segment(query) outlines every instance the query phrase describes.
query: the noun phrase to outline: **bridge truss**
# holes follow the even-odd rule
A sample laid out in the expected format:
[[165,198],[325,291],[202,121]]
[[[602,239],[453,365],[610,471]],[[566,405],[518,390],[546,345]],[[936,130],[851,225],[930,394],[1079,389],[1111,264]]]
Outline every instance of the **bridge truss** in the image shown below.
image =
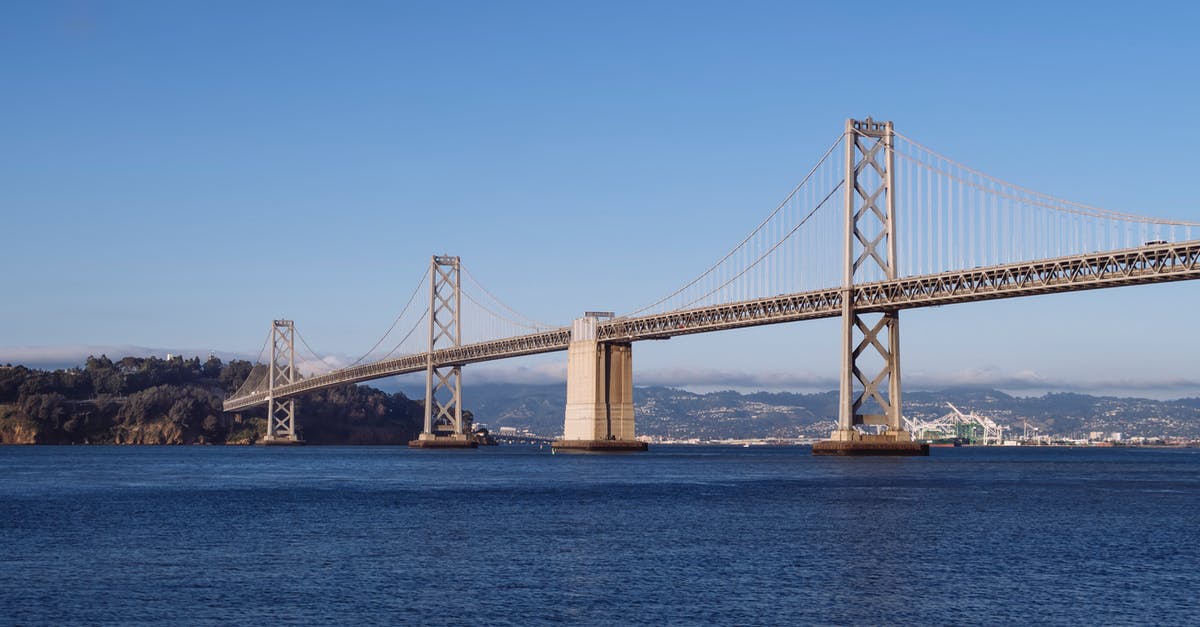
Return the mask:
[[[1081,256],[983,268],[858,285],[852,291],[857,312],[878,312],[889,308],[906,309],[1123,286],[1200,279],[1200,240]],[[662,314],[619,318],[599,323],[597,334],[601,341],[631,342],[666,339],[676,336],[841,316],[843,289],[827,289]],[[570,328],[563,328],[436,350],[342,369],[276,387],[275,398],[285,398],[329,387],[424,371],[430,362],[442,366],[470,364],[566,350],[570,341]],[[225,401],[225,411],[236,411],[265,403],[270,395],[264,390],[234,396]]]

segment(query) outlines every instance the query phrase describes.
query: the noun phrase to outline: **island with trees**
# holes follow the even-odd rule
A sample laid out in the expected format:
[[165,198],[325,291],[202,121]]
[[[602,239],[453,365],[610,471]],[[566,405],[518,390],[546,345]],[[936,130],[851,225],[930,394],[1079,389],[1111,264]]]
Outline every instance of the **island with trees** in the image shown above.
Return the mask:
[[[234,414],[222,412],[222,401],[248,377],[255,365],[241,359],[226,363],[212,355],[202,362],[198,357],[125,357],[116,362],[104,355],[89,357],[83,367],[44,371],[19,365],[0,365],[0,444],[253,444],[260,441],[266,429],[265,409],[260,407]],[[310,444],[405,444],[421,431],[424,406],[400,393],[390,394],[367,386],[345,385],[310,393],[296,399],[302,438]]]

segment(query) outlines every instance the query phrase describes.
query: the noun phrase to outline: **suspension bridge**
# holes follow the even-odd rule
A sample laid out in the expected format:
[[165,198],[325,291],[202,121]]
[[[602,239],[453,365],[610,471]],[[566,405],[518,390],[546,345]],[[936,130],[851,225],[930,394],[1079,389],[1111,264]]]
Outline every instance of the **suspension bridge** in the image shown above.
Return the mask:
[[[632,344],[639,341],[838,316],[842,321],[839,421],[829,440],[813,448],[819,454],[924,454],[928,449],[912,441],[902,419],[899,314],[902,309],[1200,278],[1200,242],[1193,238],[1199,223],[1116,212],[1070,201],[1002,181],[938,153],[896,131],[891,122],[848,120],[843,131],[785,198],[724,255],[697,276],[652,304],[627,313],[589,312],[565,326],[545,325],[516,312],[474,279],[458,256],[435,255],[401,313],[374,347],[350,365],[334,369],[310,348],[291,320],[274,320],[251,376],[224,404],[226,412],[267,405],[267,441],[296,441],[295,396],[316,390],[416,372],[426,372],[425,420],[417,446],[465,446],[471,443],[462,420],[462,369],[469,364],[567,350],[568,376],[563,438],[555,443],[558,448],[637,450],[646,446],[635,439],[632,388]],[[297,361],[296,338],[309,354]],[[415,304],[420,294],[428,295],[423,312]]]

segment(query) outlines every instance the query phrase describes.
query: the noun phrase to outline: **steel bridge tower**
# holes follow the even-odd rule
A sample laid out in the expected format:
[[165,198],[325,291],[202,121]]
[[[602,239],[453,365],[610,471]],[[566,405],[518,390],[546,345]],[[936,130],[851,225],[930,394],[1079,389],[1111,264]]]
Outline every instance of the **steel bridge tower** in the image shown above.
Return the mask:
[[[856,310],[853,295],[856,281],[896,280],[898,276],[894,134],[892,122],[877,122],[869,117],[864,121],[848,119],[845,126],[844,233],[844,267],[842,291],[842,351],[838,426],[829,439],[814,446],[814,454],[928,454],[928,447],[913,442],[901,423],[901,389],[899,311],[895,309],[876,314],[861,314]],[[885,428],[882,434],[866,434],[855,428],[859,425],[877,425]]]
[[[474,448],[477,444],[469,433],[465,432],[462,411],[461,365],[435,366],[434,353],[438,348],[458,347],[462,345],[461,330],[461,262],[458,256],[435,256],[431,258],[430,281],[429,333],[426,372],[426,387],[423,430],[418,439],[410,442],[410,446],[424,448]],[[445,403],[438,397],[446,397]]]
[[267,428],[263,443],[270,444],[286,444],[299,443],[295,427],[295,402],[293,398],[282,400],[275,400],[275,388],[298,382],[295,364],[295,335],[294,322],[290,320],[273,320],[271,332],[271,353],[268,368],[268,397]]

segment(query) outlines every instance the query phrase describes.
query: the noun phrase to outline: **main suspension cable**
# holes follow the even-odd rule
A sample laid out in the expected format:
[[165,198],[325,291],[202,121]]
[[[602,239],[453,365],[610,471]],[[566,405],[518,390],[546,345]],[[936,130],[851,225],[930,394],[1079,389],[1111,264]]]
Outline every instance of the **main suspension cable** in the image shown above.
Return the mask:
[[844,184],[844,180],[839,183],[797,224],[782,238],[767,250],[759,255],[755,260],[733,276],[707,293],[702,295],[683,305],[682,308],[687,308],[718,292],[744,275],[760,263],[786,241],[792,237],[815,213],[823,207]]
[[807,183],[839,145],[847,133],[843,132],[834,141],[808,173],[764,220],[726,254],[695,278],[670,294],[646,306],[622,316],[626,317],[635,316],[668,301],[707,277],[722,264],[737,253],[750,239],[764,228],[778,213],[784,209],[791,200]]
[[470,297],[469,293],[464,292],[471,301],[500,318],[526,328],[541,329],[545,329],[554,328],[554,325],[546,324],[528,317],[521,313],[510,307],[503,301],[497,297],[489,290],[475,277],[471,273],[465,265],[460,265],[460,267],[467,277],[475,286],[479,288],[496,303],[501,307],[529,324],[524,324],[514,320],[506,318],[492,311],[474,299]]
[[[319,356],[308,344],[303,336],[298,329],[293,328],[297,336],[301,341],[302,345],[307,349],[312,357],[314,357],[316,362],[326,366],[328,366],[322,357]],[[317,373],[321,375],[326,373]]]
[[426,270],[421,280],[417,285],[407,302],[400,313],[395,319],[387,331],[369,350],[353,362],[346,367],[350,367],[359,364],[377,348],[388,337],[405,314],[428,279],[430,271]]
[[398,350],[421,325],[421,322],[425,321],[426,317],[429,312],[428,306],[413,326],[406,334],[389,352],[379,359],[380,362],[387,360],[390,356]]

